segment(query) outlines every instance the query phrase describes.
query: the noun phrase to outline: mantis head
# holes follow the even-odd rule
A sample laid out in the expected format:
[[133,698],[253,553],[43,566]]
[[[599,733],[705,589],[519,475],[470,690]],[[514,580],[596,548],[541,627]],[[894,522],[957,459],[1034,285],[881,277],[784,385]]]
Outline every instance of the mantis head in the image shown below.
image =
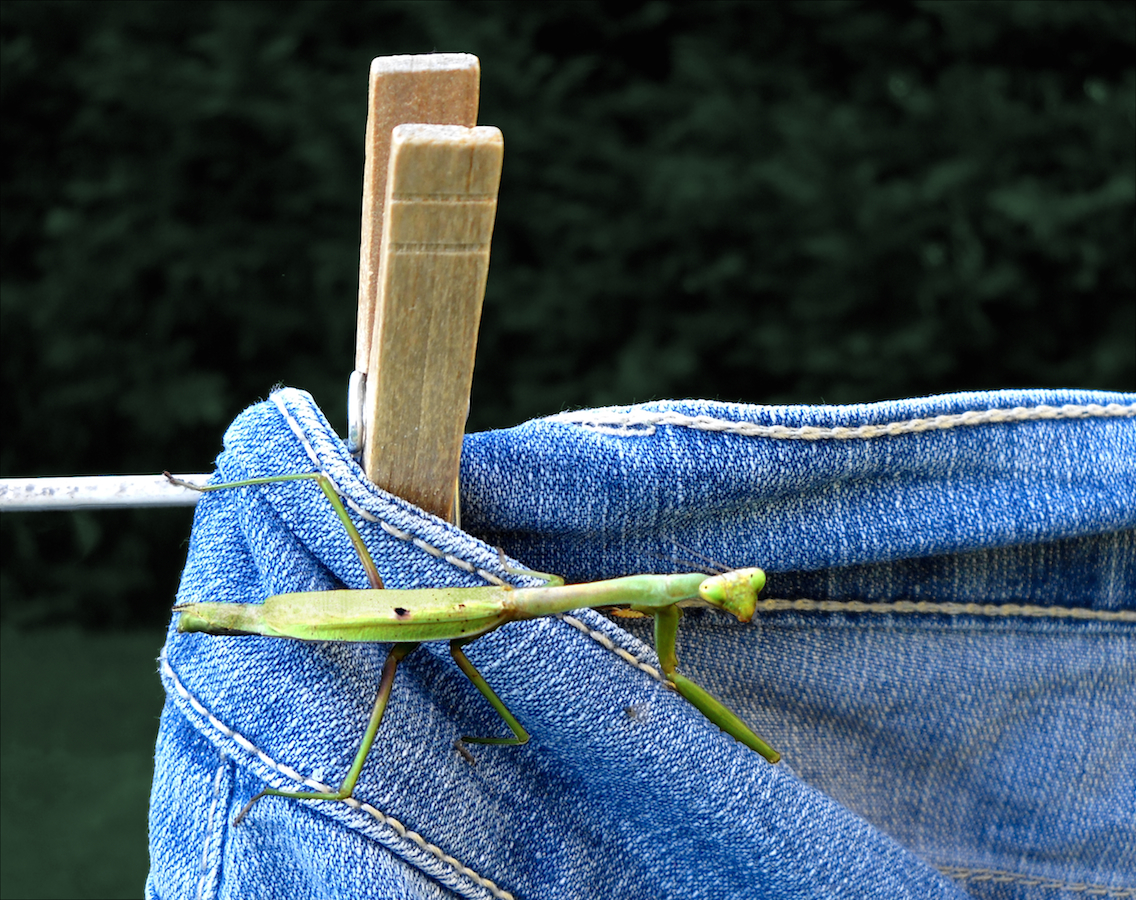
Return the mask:
[[701,599],[732,614],[742,622],[748,622],[752,619],[756,606],[757,595],[764,586],[766,581],[765,573],[759,568],[745,568],[706,578],[699,587],[699,594]]

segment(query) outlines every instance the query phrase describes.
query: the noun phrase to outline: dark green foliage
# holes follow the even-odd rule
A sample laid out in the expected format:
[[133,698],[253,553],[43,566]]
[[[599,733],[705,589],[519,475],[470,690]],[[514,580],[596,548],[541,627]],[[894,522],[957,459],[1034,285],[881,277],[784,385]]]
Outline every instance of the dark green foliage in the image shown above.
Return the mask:
[[25,631],[5,625],[0,631],[0,724],[0,900],[79,898],[136,898],[142,896],[147,869],[147,808],[163,689],[155,673],[155,658],[165,635],[160,628],[123,634],[85,632],[69,627]]
[[[1027,386],[1132,389],[1136,374],[1134,235],[1136,100],[1134,4],[1105,2],[707,3],[4,3],[2,9],[4,475],[208,470],[227,420],[281,382],[309,389],[339,425],[352,358],[367,63],[374,55],[448,50],[478,53],[484,70],[481,120],[505,133],[505,166],[469,427],[499,427],[566,408],[689,395],[759,402],[846,402],[965,389]],[[151,622],[167,616],[185,512],[3,517],[3,615],[28,621]]]

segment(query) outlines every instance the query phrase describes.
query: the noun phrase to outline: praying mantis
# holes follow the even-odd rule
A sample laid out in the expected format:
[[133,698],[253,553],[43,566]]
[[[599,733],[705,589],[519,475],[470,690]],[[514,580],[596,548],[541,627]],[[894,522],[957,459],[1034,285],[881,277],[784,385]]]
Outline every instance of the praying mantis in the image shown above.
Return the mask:
[[337,791],[291,791],[266,788],[249,800],[233,822],[237,826],[256,802],[266,796],[319,801],[349,800],[376,737],[391,693],[398,665],[423,641],[448,640],[454,661],[510,728],[512,737],[461,737],[461,741],[474,744],[523,745],[530,736],[462,651],[463,646],[507,623],[557,614],[581,608],[619,608],[623,615],[654,616],[655,646],[666,682],[715,725],[774,764],[781,756],[717,698],[677,671],[676,637],[683,606],[715,606],[746,623],[752,618],[766,576],[760,568],[742,568],[716,575],[697,573],[630,576],[567,586],[559,576],[525,570],[509,570],[543,579],[544,586],[519,588],[506,585],[465,588],[384,589],[376,566],[330,479],[320,472],[278,475],[201,486],[178,480],[167,472],[166,477],[174,484],[204,492],[291,481],[314,480],[332,504],[367,574],[371,589],[304,592],[269,596],[262,604],[204,602],[176,605],[179,633],[201,632],[213,635],[256,635],[312,641],[391,642],[372,711],[353,762]]

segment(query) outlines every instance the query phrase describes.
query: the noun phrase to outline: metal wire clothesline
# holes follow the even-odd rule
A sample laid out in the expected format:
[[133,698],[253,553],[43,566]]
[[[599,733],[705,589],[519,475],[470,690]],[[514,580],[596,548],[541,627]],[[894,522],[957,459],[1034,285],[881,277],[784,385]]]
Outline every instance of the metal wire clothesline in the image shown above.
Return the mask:
[[[199,492],[169,483],[164,474],[152,475],[129,475],[19,478],[0,479],[0,511],[58,511],[93,509],[194,506],[201,496]],[[205,484],[210,476],[207,472],[174,476],[194,484]]]

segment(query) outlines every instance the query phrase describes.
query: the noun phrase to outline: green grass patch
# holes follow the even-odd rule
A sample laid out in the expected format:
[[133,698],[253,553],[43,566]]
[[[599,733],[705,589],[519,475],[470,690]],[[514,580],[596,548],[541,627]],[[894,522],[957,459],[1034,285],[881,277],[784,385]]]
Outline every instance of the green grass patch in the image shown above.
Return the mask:
[[109,898],[142,896],[147,869],[147,805],[153,769],[153,754],[163,696],[155,661],[164,636],[161,632],[93,633],[66,628],[25,631],[4,627],[0,633],[0,898]]

